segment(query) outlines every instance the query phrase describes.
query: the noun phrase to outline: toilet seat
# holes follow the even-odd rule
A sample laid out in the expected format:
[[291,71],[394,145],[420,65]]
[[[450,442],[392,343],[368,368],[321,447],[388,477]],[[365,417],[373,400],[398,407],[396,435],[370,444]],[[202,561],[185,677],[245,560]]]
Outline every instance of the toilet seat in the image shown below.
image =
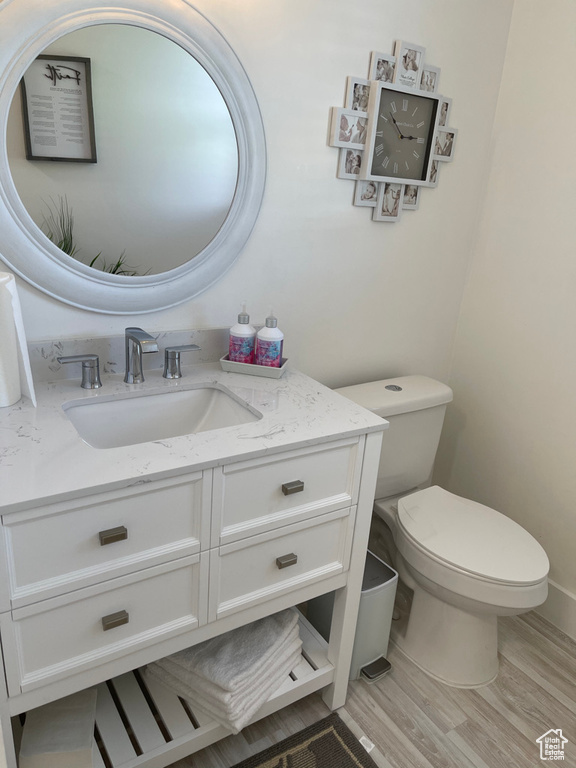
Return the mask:
[[399,532],[410,544],[409,551],[418,550],[421,555],[430,557],[438,567],[444,567],[468,577],[501,585],[522,586],[539,585],[548,575],[549,561],[542,547],[531,535],[515,522],[493,509],[450,493],[437,486],[432,486],[399,499],[397,519]]

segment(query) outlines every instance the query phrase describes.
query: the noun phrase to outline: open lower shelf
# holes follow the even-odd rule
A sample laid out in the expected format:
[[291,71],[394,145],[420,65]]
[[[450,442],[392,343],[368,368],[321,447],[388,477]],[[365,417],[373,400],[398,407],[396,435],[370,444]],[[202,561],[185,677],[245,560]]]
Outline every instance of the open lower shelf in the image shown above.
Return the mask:
[[[97,686],[96,741],[98,748],[95,752],[94,768],[162,768],[229,735],[229,731],[158,682],[148,676],[144,677],[138,669]],[[284,682],[254,717],[255,721],[329,684],[333,680],[334,668],[327,658],[327,643],[302,615],[300,621],[300,634],[302,641],[301,658]]]

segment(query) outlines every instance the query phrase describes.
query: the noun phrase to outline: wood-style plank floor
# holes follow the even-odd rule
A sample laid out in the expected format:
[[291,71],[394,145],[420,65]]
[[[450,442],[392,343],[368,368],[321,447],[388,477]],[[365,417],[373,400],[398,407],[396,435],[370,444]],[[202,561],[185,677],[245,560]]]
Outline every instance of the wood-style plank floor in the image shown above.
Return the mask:
[[[476,690],[455,689],[435,682],[413,665],[393,644],[387,655],[392,664],[392,671],[379,682],[372,685],[357,680],[350,684],[346,706],[338,712],[357,736],[365,735],[376,745],[371,755],[382,768],[526,768],[561,765],[576,768],[576,643],[533,612],[519,617],[507,617],[500,620],[500,674],[494,683]],[[227,768],[329,714],[319,695],[313,695],[188,758],[173,764],[172,768]],[[550,729],[561,729],[567,741],[564,761],[541,761],[537,738]]]

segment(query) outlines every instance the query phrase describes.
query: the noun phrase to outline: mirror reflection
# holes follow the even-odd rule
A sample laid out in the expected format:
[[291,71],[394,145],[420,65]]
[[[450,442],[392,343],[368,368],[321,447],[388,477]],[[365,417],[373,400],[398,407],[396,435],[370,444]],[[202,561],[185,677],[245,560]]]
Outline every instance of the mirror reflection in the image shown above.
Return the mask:
[[[222,226],[234,197],[238,174],[238,152],[234,128],[228,109],[216,85],[200,64],[177,44],[150,30],[119,24],[106,24],[83,28],[60,38],[43,52],[55,56],[74,56],[90,58],[97,163],[27,160],[20,90],[15,94],[8,121],[7,146],[10,169],[17,192],[34,222],[57,245],[60,241],[59,225],[69,230],[73,242],[61,247],[70,255],[93,268],[120,274],[151,275],[168,271],[189,261],[206,247]],[[44,113],[39,119],[51,120]]]

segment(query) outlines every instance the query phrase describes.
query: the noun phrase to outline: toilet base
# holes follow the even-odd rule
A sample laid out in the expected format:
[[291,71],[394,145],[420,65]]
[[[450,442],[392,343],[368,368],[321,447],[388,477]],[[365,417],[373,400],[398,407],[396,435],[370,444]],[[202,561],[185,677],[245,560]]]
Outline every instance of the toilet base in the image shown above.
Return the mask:
[[403,653],[421,669],[435,679],[452,687],[472,688],[481,687],[493,681],[498,673],[497,616],[473,614],[443,601],[416,585],[414,592],[410,614],[405,632],[400,632],[393,639]]

